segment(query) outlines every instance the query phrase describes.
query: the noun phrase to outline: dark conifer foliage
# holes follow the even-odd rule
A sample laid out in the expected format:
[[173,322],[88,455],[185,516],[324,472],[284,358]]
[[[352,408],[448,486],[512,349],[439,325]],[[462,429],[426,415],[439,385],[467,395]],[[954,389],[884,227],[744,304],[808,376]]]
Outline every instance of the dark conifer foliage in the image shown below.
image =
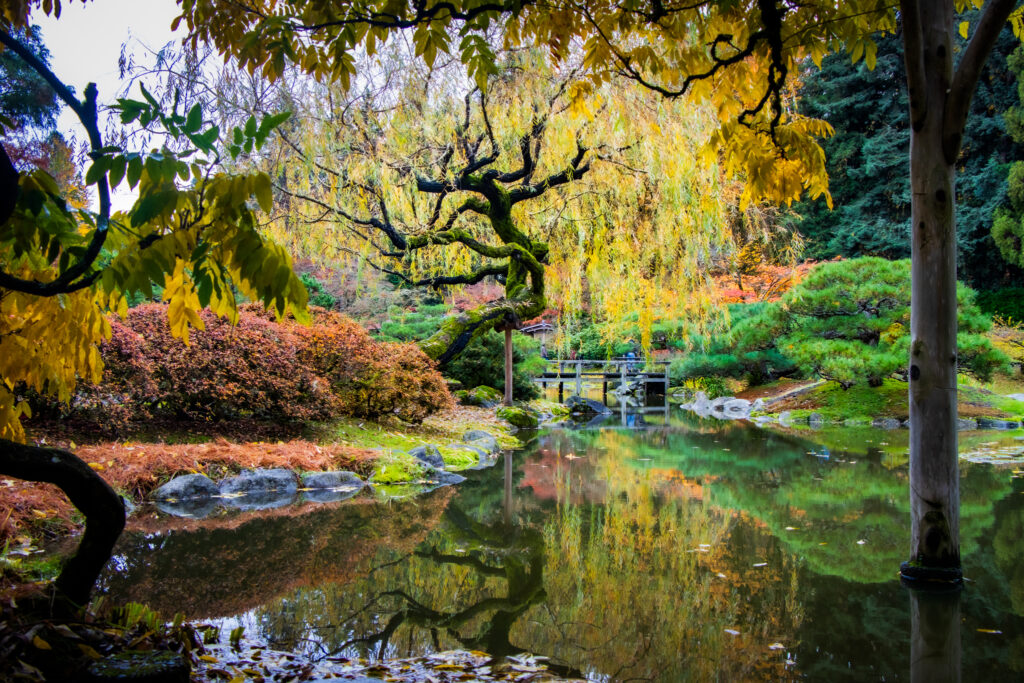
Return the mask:
[[[835,210],[829,211],[822,201],[795,204],[795,226],[807,241],[806,257],[819,259],[873,255],[901,259],[910,256],[909,132],[902,46],[898,36],[880,38],[876,68],[869,71],[862,61],[853,65],[845,53],[824,58],[821,70],[812,66],[804,75],[800,106],[803,113],[830,121],[836,134],[824,142]],[[1003,31],[983,72],[971,106],[958,168],[957,203],[958,276],[978,289],[991,289],[1019,280],[1024,273],[1001,259],[990,233],[995,210],[1008,205],[1006,178],[1010,163],[1024,157],[1024,148],[1009,137],[1002,115],[1016,103],[1016,79],[1006,62],[1018,42],[1008,28]]]

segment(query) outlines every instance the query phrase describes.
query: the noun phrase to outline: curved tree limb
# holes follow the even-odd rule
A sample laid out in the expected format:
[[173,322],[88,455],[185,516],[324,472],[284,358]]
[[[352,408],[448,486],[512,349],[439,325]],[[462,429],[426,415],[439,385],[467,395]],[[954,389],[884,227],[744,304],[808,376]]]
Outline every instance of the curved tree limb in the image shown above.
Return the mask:
[[125,525],[125,509],[121,497],[87,464],[70,452],[58,449],[27,445],[0,439],[0,474],[25,480],[57,484],[86,519],[85,532],[76,552],[64,565],[55,583],[57,596],[79,606],[88,602],[90,593],[104,566],[111,556],[114,545]]

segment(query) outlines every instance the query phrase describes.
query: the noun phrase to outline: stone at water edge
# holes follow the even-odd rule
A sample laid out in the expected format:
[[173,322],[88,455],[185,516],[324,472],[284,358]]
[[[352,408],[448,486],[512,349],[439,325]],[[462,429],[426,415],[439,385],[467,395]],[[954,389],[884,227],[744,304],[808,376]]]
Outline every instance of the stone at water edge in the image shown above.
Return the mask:
[[604,414],[610,414],[612,411],[601,403],[576,395],[572,395],[566,400],[565,404],[573,414],[593,414],[597,415]]
[[780,412],[777,418],[780,425],[785,426],[789,426],[793,424],[794,420],[793,415],[789,410]]
[[958,418],[957,423],[957,431],[970,431],[978,429],[978,423],[976,420],[968,418]]
[[808,416],[808,423],[811,428],[816,429],[820,429],[825,423],[825,418],[819,413],[813,413]]
[[763,411],[766,405],[764,398],[757,398],[751,405],[751,412],[756,412]]
[[996,418],[977,418],[977,425],[979,429],[1007,430],[1018,429],[1022,424],[1018,421],[998,419]]
[[892,430],[900,428],[902,426],[900,420],[893,418],[875,418],[870,425],[873,427],[888,430]]
[[324,472],[309,472],[302,475],[302,487],[309,489],[333,489],[345,487],[361,488],[367,484],[357,475],[351,472],[345,471],[326,471]]
[[514,426],[520,428],[537,428],[539,424],[538,418],[530,412],[522,408],[511,406],[508,406],[497,409],[496,416],[507,421]]
[[151,493],[150,498],[154,500],[184,500],[200,498],[209,498],[219,493],[219,486],[204,474],[189,474],[176,477],[159,487]]
[[463,434],[462,441],[475,447],[482,448],[490,454],[497,453],[500,449],[496,437],[484,430],[472,429]]
[[298,481],[296,476],[292,471],[281,468],[275,469],[257,469],[247,470],[236,476],[222,480],[219,487],[220,495],[242,493],[248,494],[275,491],[285,493],[295,493],[298,488]]
[[748,419],[752,411],[752,405],[750,401],[744,399],[732,398],[721,404],[721,411],[725,418],[730,419]]
[[420,462],[435,468],[444,468],[445,464],[442,456],[437,446],[431,444],[427,444],[422,446],[416,447],[408,451],[408,454]]
[[426,475],[426,479],[440,486],[458,484],[466,481],[466,477],[458,474],[441,469],[434,469],[428,468]]

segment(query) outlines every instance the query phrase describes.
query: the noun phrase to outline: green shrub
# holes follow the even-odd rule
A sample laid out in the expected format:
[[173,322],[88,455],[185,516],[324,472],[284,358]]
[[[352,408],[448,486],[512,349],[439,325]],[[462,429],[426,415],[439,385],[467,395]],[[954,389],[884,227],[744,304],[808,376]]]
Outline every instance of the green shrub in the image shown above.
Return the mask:
[[[822,264],[812,270],[777,303],[754,304],[731,309],[734,321],[728,335],[708,340],[705,351],[677,361],[671,371],[676,382],[698,376],[743,377],[756,382],[796,373],[832,380],[845,387],[863,383],[878,387],[886,377],[895,376],[905,379],[909,350],[910,288],[910,261],[892,261],[870,257]],[[972,289],[958,285],[958,370],[987,381],[994,371],[1007,369],[1009,359],[982,334],[990,328],[991,321],[977,306]]]
[[997,316],[1005,320],[1019,322],[1024,321],[1024,288],[1005,288],[1000,290],[978,292],[976,298],[977,304],[981,311],[992,316]]
[[324,290],[323,283],[310,273],[303,273],[299,278],[307,288],[309,296],[309,305],[321,307],[330,310],[336,308],[338,299]]
[[[466,387],[488,386],[504,393],[504,333],[491,331],[472,340],[460,355],[448,363],[444,369],[445,375]],[[532,379],[544,372],[546,361],[539,355],[539,342],[525,335],[513,334],[513,394],[517,401],[539,397],[540,391]]]

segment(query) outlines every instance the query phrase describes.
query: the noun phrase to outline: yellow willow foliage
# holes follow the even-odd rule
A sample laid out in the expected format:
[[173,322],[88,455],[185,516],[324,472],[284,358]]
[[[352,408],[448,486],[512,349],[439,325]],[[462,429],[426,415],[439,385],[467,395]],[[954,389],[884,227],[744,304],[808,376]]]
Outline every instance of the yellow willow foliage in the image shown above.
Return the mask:
[[[98,383],[102,373],[102,364],[97,344],[110,336],[111,329],[99,301],[103,297],[90,288],[76,292],[43,298],[11,291],[0,291],[0,414],[0,438],[19,441],[25,437],[19,418],[31,416],[28,405],[18,393],[27,388],[42,393],[54,393],[62,402],[67,400],[78,376]],[[53,270],[35,271],[25,268],[12,272],[17,277],[48,280],[54,277]]]
[[[399,262],[380,257],[379,250],[392,248],[383,234],[364,221],[387,217],[407,235],[428,234],[437,196],[416,190],[416,176],[449,181],[469,162],[458,138],[482,139],[477,157],[493,152],[484,132],[489,122],[499,158],[490,168],[506,173],[521,166],[520,141],[542,117],[547,117],[533,183],[567,168],[579,144],[588,149],[589,170],[579,178],[516,205],[512,216],[519,231],[550,246],[547,280],[549,305],[577,315],[588,303],[593,317],[616,323],[639,318],[644,329],[661,316],[708,320],[713,303],[706,276],[711,259],[732,248],[717,158],[706,153],[706,145],[720,125],[714,108],[688,99],[666,100],[626,81],[594,87],[590,81],[567,81],[543,57],[529,52],[491,81],[486,96],[486,122],[476,93],[472,95],[468,130],[461,131],[466,113],[465,90],[445,84],[425,95],[422,75],[410,64],[403,83],[389,93],[387,102],[349,99],[336,87],[304,84],[305,91],[292,97],[301,109],[284,135],[293,146],[282,144],[274,174],[290,198],[287,211],[268,228],[273,239],[287,244],[296,255],[329,266],[369,260],[418,278],[471,272],[484,263],[479,254],[460,245],[438,245],[414,251]],[[487,219],[467,211],[453,224],[488,245],[501,245]],[[455,191],[443,200],[440,224],[444,222],[472,193]],[[455,150],[443,178],[436,164],[448,148]]]

